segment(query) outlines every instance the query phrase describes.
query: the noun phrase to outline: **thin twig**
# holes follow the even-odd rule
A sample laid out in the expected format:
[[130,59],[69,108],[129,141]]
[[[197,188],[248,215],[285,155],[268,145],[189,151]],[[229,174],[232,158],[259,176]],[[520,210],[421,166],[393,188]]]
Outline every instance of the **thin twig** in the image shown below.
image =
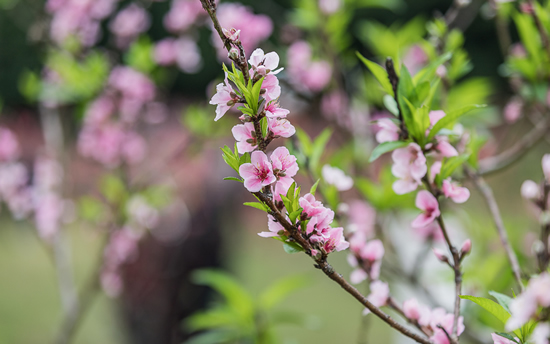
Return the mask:
[[521,272],[517,257],[509,242],[506,230],[495,198],[491,188],[480,175],[475,174],[474,172],[466,168],[465,171],[468,176],[476,186],[484,198],[489,208],[496,226],[498,234],[511,266],[515,279],[521,290],[523,293],[524,287],[521,278]]
[[479,163],[478,175],[487,175],[504,169],[511,165],[522,158],[528,150],[541,140],[547,135],[550,128],[550,119],[547,118],[538,123],[535,127],[511,147],[498,155],[488,158],[482,159]]

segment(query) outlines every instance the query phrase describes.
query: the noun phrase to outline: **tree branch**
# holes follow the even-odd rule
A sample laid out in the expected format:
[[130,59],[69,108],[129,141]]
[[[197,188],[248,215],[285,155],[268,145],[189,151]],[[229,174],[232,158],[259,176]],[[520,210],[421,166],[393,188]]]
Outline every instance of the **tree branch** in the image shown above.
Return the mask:
[[468,176],[476,186],[484,198],[489,208],[496,226],[498,234],[511,266],[515,279],[521,290],[523,293],[524,287],[521,278],[521,272],[516,254],[515,253],[510,245],[507,234],[498,206],[491,188],[490,187],[481,176],[474,173],[470,169],[466,168],[465,171]]
[[550,128],[550,119],[545,119],[540,122],[529,132],[513,146],[501,153],[495,156],[481,160],[479,163],[478,175],[487,175],[504,169],[511,165],[522,158],[528,150],[541,140],[547,135]]

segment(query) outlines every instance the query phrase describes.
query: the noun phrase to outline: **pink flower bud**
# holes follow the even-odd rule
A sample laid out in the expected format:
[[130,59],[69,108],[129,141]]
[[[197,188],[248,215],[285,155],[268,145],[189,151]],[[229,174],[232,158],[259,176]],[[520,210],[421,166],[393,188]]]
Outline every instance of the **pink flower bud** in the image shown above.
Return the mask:
[[462,245],[461,249],[462,255],[464,255],[468,254],[471,250],[472,244],[470,239],[467,239]]
[[524,181],[521,187],[521,193],[522,197],[528,200],[531,200],[540,198],[540,190],[539,185],[535,182],[531,180],[528,180]]
[[544,175],[548,183],[549,182],[550,184],[550,154],[545,154],[542,159],[542,167]]
[[448,262],[448,258],[444,253],[444,252],[439,249],[435,248],[433,248],[433,252],[439,261],[440,260],[442,262]]

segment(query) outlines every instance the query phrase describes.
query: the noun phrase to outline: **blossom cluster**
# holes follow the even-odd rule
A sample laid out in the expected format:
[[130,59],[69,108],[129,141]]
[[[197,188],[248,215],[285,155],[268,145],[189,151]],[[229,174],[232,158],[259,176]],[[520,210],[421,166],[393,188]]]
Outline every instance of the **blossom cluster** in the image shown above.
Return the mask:
[[70,203],[60,195],[61,187],[63,180],[63,169],[57,161],[44,155],[37,158],[34,163],[33,180],[31,181],[27,167],[19,161],[21,150],[15,135],[8,128],[0,128],[0,198],[8,207],[14,218],[21,219],[33,216],[39,236],[49,242],[57,232],[62,222],[69,219],[71,210]]
[[142,136],[135,130],[136,123],[142,114],[144,120],[151,122],[158,122],[164,118],[166,111],[162,105],[154,102],[155,94],[155,85],[147,76],[129,67],[119,66],[112,70],[107,86],[104,92],[89,105],[85,113],[84,126],[79,135],[78,142],[78,150],[81,155],[95,160],[108,167],[118,167],[121,163],[134,164],[142,161],[146,153],[146,143]]
[[[266,147],[260,147],[260,143],[268,143],[279,137],[289,138],[295,133],[295,129],[286,118],[290,111],[280,107],[278,101],[281,91],[277,75],[282,69],[278,69],[279,57],[275,52],[265,54],[263,50],[257,48],[249,57],[250,68],[247,72],[254,84],[261,82],[261,87],[259,91],[260,115],[248,112],[239,117],[243,123],[233,127],[232,132],[235,139],[238,153],[243,154],[250,153],[250,162],[241,163],[238,169],[239,174],[243,179],[244,187],[251,193],[263,192],[269,195],[282,213],[290,213],[292,209],[287,209],[283,200],[290,191],[291,186],[295,185],[294,177],[299,169],[296,158],[287,148],[280,146],[268,155],[264,151]],[[298,199],[300,210],[299,220],[296,226],[300,234],[308,240],[312,248],[311,255],[315,256],[345,249],[349,246],[344,237],[342,227],[333,228],[331,225],[334,219],[334,211],[324,207],[320,201],[316,200],[313,194],[309,193]],[[224,82],[217,85],[217,93],[212,97],[210,104],[217,105],[215,121],[220,119],[229,109],[238,104],[247,104],[248,110],[257,104],[250,104],[244,90],[240,89],[235,90],[229,80],[228,72],[226,70]],[[268,232],[258,233],[263,237],[280,237],[283,241],[291,235],[272,215],[268,215]],[[340,173],[328,169],[325,173],[333,183],[340,182]],[[235,29],[225,30],[226,35],[232,36],[233,41],[238,41],[239,32]],[[266,122],[266,133],[259,132],[260,122],[264,117]],[[339,188],[348,189],[353,181],[344,180],[344,185],[338,185]]]

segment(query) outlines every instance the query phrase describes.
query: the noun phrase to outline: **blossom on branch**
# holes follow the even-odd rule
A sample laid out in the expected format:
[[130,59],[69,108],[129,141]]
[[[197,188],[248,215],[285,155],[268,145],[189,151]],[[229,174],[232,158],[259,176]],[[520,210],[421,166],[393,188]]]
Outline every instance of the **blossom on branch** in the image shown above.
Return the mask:
[[276,178],[273,173],[273,168],[266,155],[266,154],[260,151],[256,151],[251,153],[251,163],[242,164],[239,168],[239,174],[244,180],[244,185],[247,190],[251,192],[258,192],[265,186],[269,185],[276,181]]
[[417,207],[423,211],[411,224],[413,228],[417,228],[424,227],[428,225],[434,221],[440,214],[439,205],[437,200],[430,192],[425,190],[422,190],[418,192],[415,203]]

